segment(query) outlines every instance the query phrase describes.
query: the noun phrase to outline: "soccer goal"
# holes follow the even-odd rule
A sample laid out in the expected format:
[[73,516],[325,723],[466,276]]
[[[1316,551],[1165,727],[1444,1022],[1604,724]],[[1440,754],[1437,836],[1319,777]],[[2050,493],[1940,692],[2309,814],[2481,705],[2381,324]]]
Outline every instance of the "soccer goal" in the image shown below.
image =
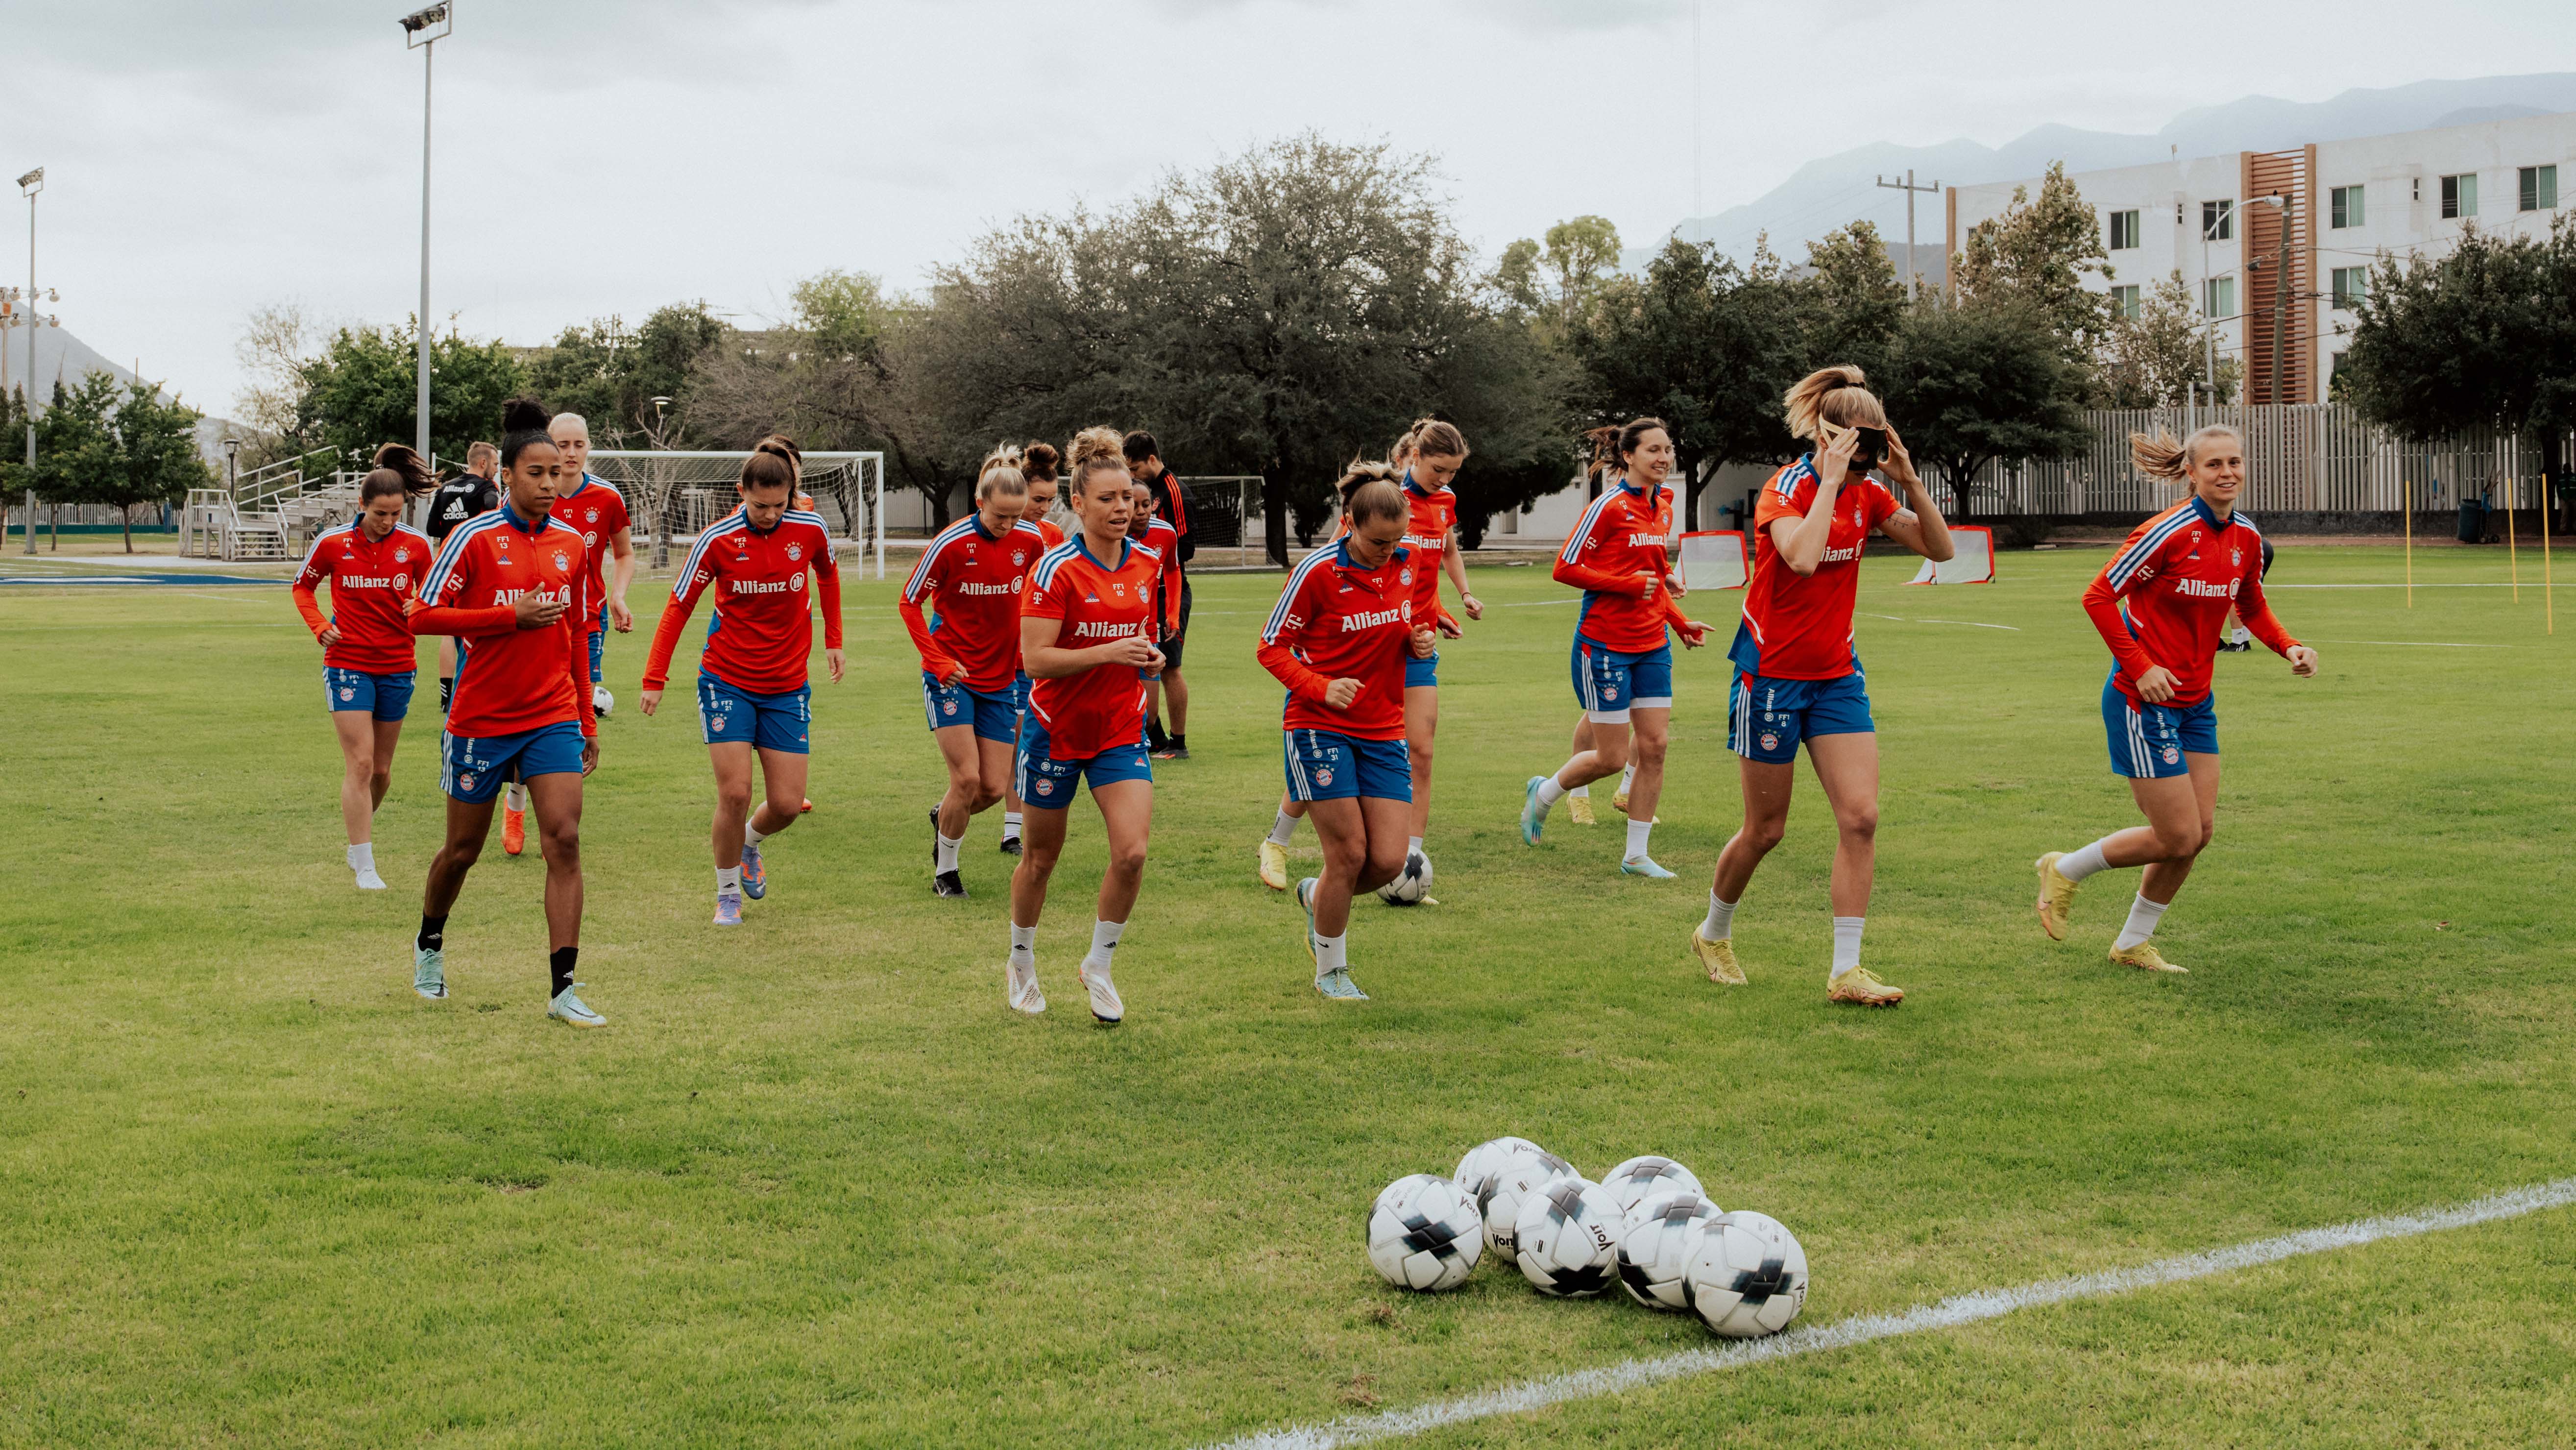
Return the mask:
[[1266,516],[1263,507],[1263,480],[1258,476],[1189,476],[1176,478],[1194,538],[1195,554],[1191,567],[1206,570],[1230,568],[1271,568],[1264,553]]
[[1693,531],[1680,535],[1680,561],[1683,586],[1691,591],[1745,588],[1748,580],[1745,534],[1735,531]]
[[[625,497],[635,527],[651,537],[654,568],[668,568],[672,542],[692,539],[737,506],[736,480],[748,450],[594,450],[589,455],[591,472],[616,486]],[[810,496],[834,538],[874,552],[876,578],[885,577],[884,455],[880,452],[809,451],[804,454],[799,489]]]
[[1950,525],[1949,530],[1955,545],[1954,558],[1938,563],[1926,560],[1910,583],[1940,585],[1991,582],[1996,578],[1993,531],[1984,526]]

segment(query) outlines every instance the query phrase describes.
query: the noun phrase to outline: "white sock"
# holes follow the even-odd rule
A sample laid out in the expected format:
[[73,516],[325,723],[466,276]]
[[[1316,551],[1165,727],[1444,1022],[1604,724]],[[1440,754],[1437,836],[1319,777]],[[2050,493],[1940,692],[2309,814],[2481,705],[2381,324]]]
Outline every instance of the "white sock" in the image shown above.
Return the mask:
[[739,865],[733,868],[715,867],[718,894],[728,894],[740,895],[742,890],[741,879],[741,869]]
[[1865,917],[1837,917],[1832,918],[1834,943],[1833,948],[1832,975],[1838,977],[1859,965]]
[[1637,767],[1633,762],[1624,767],[1617,793],[1623,795],[1629,793],[1632,787]]
[[1627,838],[1626,859],[1633,860],[1644,858],[1648,855],[1649,838],[1652,827],[1652,820],[1632,820],[1627,824]]
[[2103,850],[2110,838],[2106,837],[2072,852],[2063,854],[2056,864],[2056,870],[2071,881],[2080,881],[2109,867]]
[[1584,785],[1576,787],[1565,793],[1568,795],[1590,799],[1589,782]]
[[745,846],[757,846],[765,837],[765,833],[759,831],[753,823],[756,819],[757,807],[755,806],[751,815],[747,816],[744,835]]
[[1424,838],[1420,836],[1410,836],[1408,840],[1408,855],[1424,854]]
[[1125,923],[1095,920],[1091,948],[1085,959],[1086,963],[1095,963],[1105,970],[1110,967],[1114,951],[1119,943]]
[[935,831],[935,871],[942,873],[956,871],[958,863],[958,852],[963,839],[953,839]]
[[355,843],[347,846],[347,863],[353,870],[361,872],[374,871],[374,865],[371,843]]
[[2114,943],[2114,950],[2126,950],[2149,940],[2170,903],[2155,903],[2140,895],[2135,898],[2124,928]]
[[1010,964],[1034,967],[1034,946],[1037,930],[1035,926],[1024,927],[1015,924],[1010,927],[1011,937]]
[[514,811],[522,811],[527,807],[524,786],[515,782],[504,785],[504,800],[506,809]]
[[1317,977],[1347,969],[1347,933],[1337,936],[1327,937],[1317,934],[1314,939],[1316,949]]
[[1731,925],[1738,903],[1722,901],[1713,888],[1709,894],[1710,910],[1700,929],[1701,938],[1710,941],[1723,941],[1731,938]]
[[2231,643],[2242,644],[2249,643],[2251,638],[2249,631],[2244,626],[2240,625],[2232,631]]
[[1283,810],[1275,816],[1274,823],[1267,837],[1268,842],[1285,847],[1291,842],[1298,818],[1290,815]]
[[1022,825],[1022,816],[1020,812],[1005,809],[1002,820],[1004,840],[1020,837]]
[[1539,811],[1542,816],[1560,799],[1568,792],[1553,774],[1544,779],[1538,789],[1536,798]]

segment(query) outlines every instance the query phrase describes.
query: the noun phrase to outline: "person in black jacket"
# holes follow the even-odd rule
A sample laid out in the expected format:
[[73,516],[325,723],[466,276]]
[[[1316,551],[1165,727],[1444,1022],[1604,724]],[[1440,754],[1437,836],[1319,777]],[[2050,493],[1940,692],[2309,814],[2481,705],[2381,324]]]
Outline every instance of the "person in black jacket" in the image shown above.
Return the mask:
[[[476,441],[469,446],[466,471],[440,485],[430,497],[425,530],[432,542],[442,546],[449,532],[469,519],[499,506],[499,492],[494,476],[500,455],[491,443]],[[443,634],[439,637],[439,690],[442,717],[451,702],[456,665],[455,639]]]
[[[1181,569],[1179,629],[1162,647],[1165,658],[1159,684],[1149,684],[1146,727],[1152,757],[1161,760],[1188,760],[1186,740],[1187,688],[1181,669],[1192,604],[1192,590],[1186,575],[1186,563],[1195,556],[1195,539],[1185,503],[1175,477],[1159,457],[1159,444],[1152,434],[1139,430],[1125,434],[1122,450],[1132,479],[1154,493],[1157,515],[1177,532]],[[1164,729],[1162,703],[1168,698],[1168,731]]]

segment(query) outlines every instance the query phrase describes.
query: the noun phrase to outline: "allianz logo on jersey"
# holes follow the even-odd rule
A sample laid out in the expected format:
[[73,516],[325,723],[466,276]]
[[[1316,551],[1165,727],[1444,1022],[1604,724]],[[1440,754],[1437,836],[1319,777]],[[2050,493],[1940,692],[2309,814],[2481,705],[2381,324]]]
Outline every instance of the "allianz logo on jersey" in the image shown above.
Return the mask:
[[2181,577],[2173,580],[2177,594],[2203,598],[2235,598],[2238,592],[2240,580],[2231,580],[2224,583]]
[[730,581],[734,595],[777,594],[803,588],[804,576],[801,572],[782,580],[766,580],[734,579]]
[[572,588],[567,584],[558,591],[543,588],[529,589],[495,589],[493,599],[493,607],[514,605],[521,597],[533,595],[541,599],[552,598],[568,606],[572,603]]
[[1020,577],[1015,577],[1006,584],[977,581],[962,581],[955,587],[959,594],[972,596],[997,596],[1017,594],[1022,591],[1023,581]]
[[1075,631],[1076,637],[1120,638],[1140,634],[1142,630],[1142,623],[1127,623],[1111,621],[1084,620],[1077,623]]
[[1341,632],[1349,633],[1401,622],[1408,612],[1406,608],[1401,607],[1378,611],[1341,615]]
[[1859,546],[1838,549],[1828,548],[1820,555],[1820,563],[1839,563],[1855,561],[1861,557],[1863,549]]
[[408,585],[408,576],[383,577],[355,575],[338,575],[333,580],[335,588],[399,588]]
[[1637,532],[1628,536],[1625,541],[1627,546],[1633,548],[1669,548],[1671,540],[1665,535],[1660,533]]

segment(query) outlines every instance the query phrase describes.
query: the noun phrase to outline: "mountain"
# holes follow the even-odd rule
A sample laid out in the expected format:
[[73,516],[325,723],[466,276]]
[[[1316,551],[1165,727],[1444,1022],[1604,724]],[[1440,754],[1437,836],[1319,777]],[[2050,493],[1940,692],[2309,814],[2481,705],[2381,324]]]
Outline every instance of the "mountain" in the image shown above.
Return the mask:
[[[117,364],[62,327],[35,328],[35,397],[40,409],[57,381],[72,384],[93,373],[106,372],[125,384],[138,380],[134,370]],[[0,331],[0,393],[20,389],[28,372],[28,330],[16,328]],[[227,433],[242,432],[232,421],[208,414],[195,429],[200,452],[210,462],[220,465],[224,457],[222,442]],[[176,396],[164,386],[160,394],[166,401]]]
[[[2257,95],[2184,112],[2153,135],[2099,132],[2058,124],[2043,125],[1997,148],[1961,138],[1919,148],[1879,142],[1807,163],[1763,198],[1710,216],[1684,219],[1672,234],[1715,243],[1730,255],[1748,256],[1758,235],[1767,232],[1773,249],[1792,262],[1803,260],[1806,244],[1856,219],[1870,219],[1900,256],[1904,235],[1904,193],[1875,186],[1878,177],[1899,178],[1911,166],[1919,182],[1964,185],[2036,177],[2057,159],[2080,171],[2250,150],[2279,150],[2304,144],[2576,110],[2576,72],[2419,82],[2385,89],[2351,89],[2323,102],[2304,103]],[[1943,203],[1937,192],[1916,195],[1916,244],[1937,259],[1942,248]],[[1651,252],[1631,249],[1622,264],[1640,267]]]

